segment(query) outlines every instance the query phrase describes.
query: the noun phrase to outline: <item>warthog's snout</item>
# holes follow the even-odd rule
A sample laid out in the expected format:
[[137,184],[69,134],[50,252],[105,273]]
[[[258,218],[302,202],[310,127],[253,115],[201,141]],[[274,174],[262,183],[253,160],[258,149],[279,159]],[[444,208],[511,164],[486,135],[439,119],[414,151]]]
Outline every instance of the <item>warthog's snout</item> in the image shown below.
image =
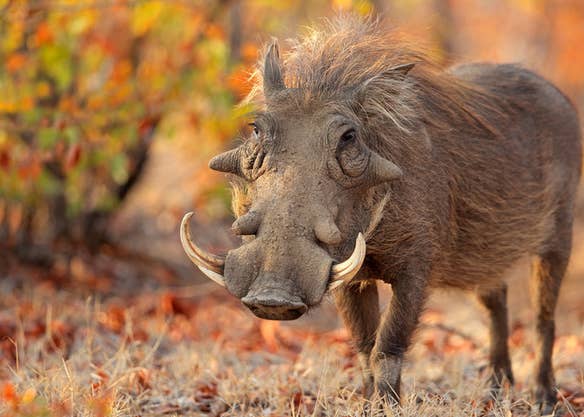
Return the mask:
[[208,277],[219,284],[224,286],[257,316],[264,319],[279,320],[291,320],[299,318],[310,308],[318,304],[326,292],[352,280],[362,266],[366,252],[366,244],[362,233],[357,234],[353,251],[344,262],[335,262],[325,250],[306,239],[296,238],[274,240],[272,235],[270,238],[259,237],[244,245],[230,251],[226,257],[218,256],[207,252],[195,245],[191,238],[188,223],[193,213],[186,213],[181,224],[180,234],[183,247],[192,262]]
[[257,316],[264,319],[275,320],[293,320],[299,318],[308,310],[308,306],[297,296],[292,296],[280,289],[262,289],[257,292],[252,292],[241,299],[242,303],[252,311]]

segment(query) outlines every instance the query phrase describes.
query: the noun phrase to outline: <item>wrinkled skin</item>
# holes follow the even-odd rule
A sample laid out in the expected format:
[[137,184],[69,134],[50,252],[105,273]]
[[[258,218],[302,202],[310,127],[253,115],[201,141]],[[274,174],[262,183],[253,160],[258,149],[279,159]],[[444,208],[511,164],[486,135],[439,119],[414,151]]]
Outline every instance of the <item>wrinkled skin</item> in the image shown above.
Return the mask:
[[[255,122],[254,134],[238,148],[213,158],[210,168],[235,175],[237,218],[232,230],[244,237],[242,246],[229,252],[221,269],[226,287],[259,317],[280,320],[295,319],[320,302],[329,287],[333,265],[350,255],[358,232],[367,234],[367,253],[358,276],[334,291],[336,303],[357,347],[364,374],[366,394],[391,400],[399,400],[401,367],[428,294],[432,287],[448,287],[474,292],[490,317],[492,383],[495,391],[503,380],[514,381],[507,343],[508,329],[504,272],[523,256],[534,257],[532,292],[536,313],[536,355],[535,398],[543,413],[551,411],[555,403],[554,382],[551,358],[554,338],[554,312],[561,282],[570,256],[575,195],[581,171],[580,127],[574,107],[554,86],[534,73],[513,65],[473,64],[439,72],[421,59],[419,55],[376,33],[376,27],[344,22],[340,27],[310,37],[285,62],[295,86],[287,88],[277,45],[272,43],[263,60],[263,104]],[[391,284],[394,296],[385,311],[380,311],[375,279]]]
[[[226,258],[225,281],[228,290],[243,301],[258,317],[283,320],[297,318],[309,308],[320,303],[327,288],[330,270],[334,258],[340,259],[350,254],[355,237],[359,230],[350,220],[354,214],[354,199],[363,191],[358,187],[371,183],[371,173],[367,171],[370,152],[359,145],[357,133],[359,126],[355,118],[324,107],[302,108],[282,105],[288,101],[295,102],[294,91],[286,91],[276,98],[278,111],[258,116],[255,122],[256,134],[244,145],[253,163],[244,175],[254,178],[249,190],[251,221],[245,215],[234,224],[234,230],[241,234],[256,236],[250,242],[230,252]],[[352,187],[347,187],[342,181],[353,181]]]

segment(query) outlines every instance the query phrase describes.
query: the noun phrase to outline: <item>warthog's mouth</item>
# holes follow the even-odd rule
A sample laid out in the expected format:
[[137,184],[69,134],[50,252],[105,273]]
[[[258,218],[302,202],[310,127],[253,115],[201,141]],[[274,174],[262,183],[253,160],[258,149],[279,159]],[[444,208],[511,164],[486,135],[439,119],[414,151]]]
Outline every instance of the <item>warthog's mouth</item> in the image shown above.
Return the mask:
[[241,299],[242,303],[252,311],[257,317],[270,320],[294,320],[300,317],[308,310],[308,306],[298,297],[291,297],[287,294],[283,293],[277,289],[265,289],[258,294],[248,295]]
[[[225,257],[209,253],[201,249],[192,241],[189,226],[189,221],[193,215],[193,212],[189,212],[183,217],[180,228],[180,237],[183,248],[190,259],[206,276],[221,286],[225,287],[224,268],[225,270]],[[346,260],[342,262],[332,264],[327,287],[327,291],[332,290],[352,280],[361,268],[366,254],[366,244],[363,236],[360,232],[356,239],[355,247],[350,257]],[[307,308],[304,304],[299,301],[295,304],[291,301],[289,302],[295,305],[290,305],[286,314],[290,313],[291,316],[298,314],[296,318],[303,314]],[[246,305],[253,305],[252,300],[246,300],[245,296],[242,300]],[[261,311],[257,315],[261,317]],[[254,308],[250,307],[255,313]]]

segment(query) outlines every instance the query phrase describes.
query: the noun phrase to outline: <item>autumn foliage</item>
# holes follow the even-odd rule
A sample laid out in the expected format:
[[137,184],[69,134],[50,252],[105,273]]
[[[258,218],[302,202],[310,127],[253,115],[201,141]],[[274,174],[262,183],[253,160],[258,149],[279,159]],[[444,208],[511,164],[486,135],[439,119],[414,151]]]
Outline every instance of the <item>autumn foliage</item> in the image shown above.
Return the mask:
[[213,134],[203,140],[223,142],[235,133],[237,125],[230,121],[232,107],[246,92],[244,71],[255,58],[255,46],[243,44],[241,59],[232,60],[224,29],[215,21],[222,16],[220,4],[154,1],[101,3],[13,1],[5,1],[2,8],[0,53],[6,64],[0,75],[0,148],[3,233],[12,236],[19,230],[21,240],[28,243],[37,238],[63,238],[101,243],[106,238],[109,216],[122,202],[140,177],[148,160],[153,139],[157,133],[172,136],[172,122],[164,123],[176,112],[186,113],[196,129],[201,124],[213,125]]

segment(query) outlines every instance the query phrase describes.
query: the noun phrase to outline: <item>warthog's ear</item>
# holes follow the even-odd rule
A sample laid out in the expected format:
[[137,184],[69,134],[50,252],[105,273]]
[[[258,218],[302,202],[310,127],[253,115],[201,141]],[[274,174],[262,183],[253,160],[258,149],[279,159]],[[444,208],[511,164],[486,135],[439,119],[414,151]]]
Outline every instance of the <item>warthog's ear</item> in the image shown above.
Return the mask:
[[[354,149],[348,157],[343,158],[342,155],[338,155],[335,161],[331,161],[327,162],[327,167],[331,176],[344,187],[351,188],[359,186],[363,186],[370,187],[400,179],[404,175],[399,166],[372,150],[368,149],[365,145],[361,144],[358,149]],[[346,171],[346,165],[352,165],[355,167],[362,166],[361,170],[357,169],[353,176]]]
[[394,163],[372,151],[370,156],[368,172],[372,183],[378,184],[395,180],[401,178],[403,174],[402,170]]
[[279,47],[276,39],[274,39],[268,47],[264,62],[263,79],[264,95],[267,97],[286,88],[285,87],[282,72],[280,58]]
[[357,99],[361,98],[366,95],[367,90],[379,83],[384,83],[391,81],[399,80],[406,77],[409,72],[413,69],[416,63],[407,63],[381,71],[381,72],[364,81],[360,84],[355,86],[351,89],[352,96]]

